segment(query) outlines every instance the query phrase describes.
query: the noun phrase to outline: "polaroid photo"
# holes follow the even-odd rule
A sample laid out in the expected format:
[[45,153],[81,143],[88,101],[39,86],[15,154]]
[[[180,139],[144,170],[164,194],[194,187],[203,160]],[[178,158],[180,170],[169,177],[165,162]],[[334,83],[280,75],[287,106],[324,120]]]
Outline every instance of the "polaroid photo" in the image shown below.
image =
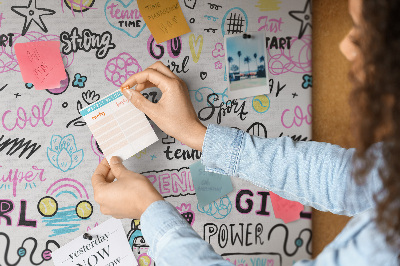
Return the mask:
[[235,99],[255,96],[265,94],[269,94],[268,85],[268,72],[265,64],[267,60],[266,45],[266,36],[265,32],[248,32],[237,35],[225,35],[224,37],[225,51],[226,49],[225,57],[227,69],[227,73],[229,73],[228,86],[228,95],[230,99]]

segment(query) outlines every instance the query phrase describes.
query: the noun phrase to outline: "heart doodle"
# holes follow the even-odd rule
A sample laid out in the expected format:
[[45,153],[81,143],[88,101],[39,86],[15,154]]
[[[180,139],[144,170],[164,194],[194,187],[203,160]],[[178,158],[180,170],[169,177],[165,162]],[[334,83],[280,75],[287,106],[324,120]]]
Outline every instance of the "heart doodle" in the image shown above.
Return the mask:
[[[193,59],[194,62],[197,63],[199,61],[203,46],[203,37],[204,36],[200,35],[195,39],[195,35],[193,34],[191,34],[189,38],[189,44],[191,52]],[[197,47],[197,44],[199,41],[200,38],[200,43],[198,48],[198,52],[196,54],[195,50],[195,47]],[[194,45],[193,43],[194,41]]]
[[123,32],[129,36],[133,38],[137,38],[141,33],[146,26],[146,25],[139,11],[136,0],[131,0],[126,4],[120,0],[107,0],[107,1],[104,7],[104,12],[107,20],[110,25],[114,28]]
[[207,72],[200,72],[200,77],[203,81],[207,76]]
[[191,9],[195,9],[194,8],[196,4],[197,0],[184,0],[184,2],[185,6]]

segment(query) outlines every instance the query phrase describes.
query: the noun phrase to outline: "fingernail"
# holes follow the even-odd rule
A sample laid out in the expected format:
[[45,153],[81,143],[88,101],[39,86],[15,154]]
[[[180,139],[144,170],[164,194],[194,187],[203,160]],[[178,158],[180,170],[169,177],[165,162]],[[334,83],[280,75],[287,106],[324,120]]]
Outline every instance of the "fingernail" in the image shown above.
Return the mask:
[[110,161],[111,164],[118,164],[122,162],[122,161],[119,157],[115,156],[113,156]]
[[124,89],[122,92],[127,99],[130,100],[133,94],[131,89]]

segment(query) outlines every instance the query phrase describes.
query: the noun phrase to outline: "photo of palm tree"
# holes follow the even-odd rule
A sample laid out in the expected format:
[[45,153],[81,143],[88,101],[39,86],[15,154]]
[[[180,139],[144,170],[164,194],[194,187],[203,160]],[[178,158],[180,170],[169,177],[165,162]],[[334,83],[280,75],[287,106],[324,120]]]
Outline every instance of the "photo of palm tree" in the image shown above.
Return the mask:
[[256,93],[253,91],[261,91],[266,90],[262,94],[267,93],[268,82],[265,64],[266,53],[265,34],[257,32],[250,34],[251,38],[245,38],[241,35],[229,36],[225,36],[226,58],[227,64],[229,71],[229,87],[230,91],[234,91],[245,90],[249,88],[259,88],[259,90],[252,90],[251,94]]

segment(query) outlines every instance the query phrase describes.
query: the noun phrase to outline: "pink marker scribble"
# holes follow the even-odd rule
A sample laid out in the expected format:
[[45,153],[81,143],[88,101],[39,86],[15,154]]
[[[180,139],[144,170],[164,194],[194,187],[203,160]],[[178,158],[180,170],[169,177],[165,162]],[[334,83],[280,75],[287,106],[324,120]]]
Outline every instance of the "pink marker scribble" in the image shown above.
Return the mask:
[[83,18],[83,12],[88,10],[91,9],[98,9],[91,6],[93,5],[95,1],[94,0],[92,1],[90,6],[85,5],[83,2],[85,2],[84,0],[80,0],[80,2],[78,3],[73,0],[65,0],[61,0],[61,7],[64,14],[64,1],[65,1],[66,6],[70,9],[72,14],[75,16],[75,12],[80,12]]
[[[300,106],[296,106],[294,109],[293,113],[290,112],[290,109],[285,109],[283,112],[281,116],[281,121],[282,125],[286,128],[292,128],[295,124],[295,126],[300,127],[303,123],[304,122],[309,125],[312,123],[312,111],[311,113],[312,106],[310,103],[307,107],[307,114],[305,114]],[[285,115],[288,111],[290,116],[290,118],[289,119],[285,119]],[[285,120],[291,122],[290,126],[284,122]]]
[[[60,41],[59,36],[51,34],[45,34],[38,32],[31,31],[33,32],[28,32],[23,36],[19,33],[14,33],[13,40],[13,47],[5,46],[0,46],[0,73],[4,73],[9,71],[13,71],[20,72],[20,70],[16,55],[15,54],[14,47],[15,43],[21,43],[43,41],[53,41],[55,40]],[[68,68],[72,63],[74,59],[74,52],[69,55],[65,55],[61,53],[61,54],[65,68]]]
[[[65,187],[71,187],[76,189],[82,199],[83,197],[81,190],[85,193],[86,198],[89,199],[89,197],[88,193],[86,189],[81,182],[71,178],[63,178],[61,179],[60,179],[51,184],[47,190],[46,189],[46,194],[48,194],[52,187],[56,185],[56,186],[50,195],[52,195],[58,190]],[[74,183],[78,185],[80,187],[75,186]],[[73,184],[68,184],[68,182],[71,183]]]
[[312,54],[311,35],[305,35],[300,39],[293,36],[291,40],[291,49],[267,49],[269,56],[268,67],[269,65],[269,72],[273,75],[279,75],[284,74],[289,72],[294,73],[306,74],[311,72],[312,60]]
[[108,81],[112,82],[115,86],[119,87],[132,75],[141,71],[142,69],[137,60],[128,53],[124,52],[113,58],[108,61],[105,68],[105,76]]
[[0,28],[1,26],[1,21],[6,18],[3,17],[3,13],[0,13]]
[[214,63],[215,65],[215,69],[221,69],[223,65],[222,64],[220,61],[218,61]]
[[215,46],[214,50],[212,52],[212,56],[215,58],[220,57],[224,57],[225,55],[225,51],[223,47],[222,43],[216,43]]

